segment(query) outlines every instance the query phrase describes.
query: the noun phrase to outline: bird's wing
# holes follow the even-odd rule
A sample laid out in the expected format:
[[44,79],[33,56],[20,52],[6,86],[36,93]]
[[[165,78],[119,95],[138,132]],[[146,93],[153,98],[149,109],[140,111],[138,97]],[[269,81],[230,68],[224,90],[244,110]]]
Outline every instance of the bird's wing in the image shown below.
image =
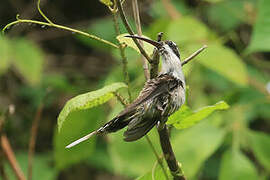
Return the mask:
[[154,98],[160,95],[160,94],[168,92],[174,88],[178,85],[179,81],[172,76],[167,74],[162,74],[156,78],[148,80],[145,84],[142,90],[139,95],[126,109],[122,111],[119,115],[120,116],[127,114],[134,111],[140,105],[144,103],[152,98]]
[[[147,82],[144,87],[137,99],[130,105],[129,109],[126,110],[126,113],[131,111],[140,105],[151,99],[155,98],[162,94],[167,93],[168,93],[176,87],[178,86],[179,82],[178,80],[177,80],[173,77],[169,75],[165,74],[166,75],[161,75],[158,77]],[[161,114],[157,111],[150,111],[154,114],[142,114],[137,116],[142,116],[133,119],[129,122],[128,127],[124,134],[125,138],[124,140],[127,141],[134,141],[142,137],[150,131],[157,122],[159,120],[158,116]],[[153,108],[157,108],[155,107],[150,107]]]

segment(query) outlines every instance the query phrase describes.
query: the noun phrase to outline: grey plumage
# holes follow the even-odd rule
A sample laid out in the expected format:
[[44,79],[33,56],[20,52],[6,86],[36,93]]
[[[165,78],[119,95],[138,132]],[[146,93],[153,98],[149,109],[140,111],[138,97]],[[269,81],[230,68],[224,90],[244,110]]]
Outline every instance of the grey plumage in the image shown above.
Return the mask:
[[161,119],[165,119],[179,109],[181,105],[185,102],[185,81],[181,66],[179,50],[174,42],[170,41],[158,42],[136,36],[128,36],[130,37],[140,39],[152,44],[157,47],[162,59],[162,68],[158,77],[148,80],[137,98],[113,119],[97,130],[67,146],[69,148],[97,134],[104,134],[117,131],[127,126],[127,129],[124,133],[124,141],[134,141],[142,137],[150,131]]

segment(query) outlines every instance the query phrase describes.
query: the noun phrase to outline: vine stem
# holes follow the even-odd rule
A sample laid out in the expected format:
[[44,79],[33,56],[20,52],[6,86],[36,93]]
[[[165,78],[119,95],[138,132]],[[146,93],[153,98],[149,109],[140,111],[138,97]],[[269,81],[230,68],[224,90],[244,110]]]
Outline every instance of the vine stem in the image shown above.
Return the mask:
[[38,0],[37,4],[37,8],[40,14],[48,23],[53,24],[53,23],[42,11],[40,7],[40,0]]
[[2,33],[4,34],[5,30],[16,24],[21,23],[39,24],[39,25],[52,27],[69,31],[75,33],[83,35],[92,39],[100,41],[111,46],[115,48],[119,48],[119,46],[109,41],[103,39],[94,35],[88,33],[75,29],[61,25],[56,24],[51,21],[42,11],[40,7],[40,0],[38,0],[37,4],[37,8],[40,14],[47,22],[43,22],[34,20],[22,19],[19,18],[19,14],[17,14],[16,18],[17,20],[8,24],[2,29]]
[[100,41],[111,46],[115,48],[120,48],[117,45],[113,43],[103,39],[91,34],[75,29],[61,25],[48,23],[34,20],[20,19],[19,19],[17,15],[17,20],[8,24],[2,29],[2,33],[4,34],[5,30],[16,24],[21,23],[29,23],[42,25],[46,26],[53,27],[60,29],[66,30],[71,32],[83,35],[92,39]]

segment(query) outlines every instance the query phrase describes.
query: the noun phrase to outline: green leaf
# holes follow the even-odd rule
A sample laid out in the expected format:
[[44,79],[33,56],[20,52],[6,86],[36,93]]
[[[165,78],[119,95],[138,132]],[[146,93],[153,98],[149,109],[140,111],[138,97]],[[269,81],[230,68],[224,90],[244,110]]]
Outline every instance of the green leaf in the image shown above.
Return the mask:
[[85,162],[91,166],[95,167],[97,169],[106,170],[106,171],[114,173],[114,167],[112,162],[112,158],[109,153],[108,151],[107,144],[97,143],[97,145],[95,149],[96,150],[91,153],[94,155],[88,156],[88,157]]
[[[176,42],[181,45],[185,44],[183,43],[187,43],[191,42],[194,43],[194,41],[200,41],[200,42],[205,40],[208,39],[209,34],[208,29],[205,25],[194,18],[190,17],[181,17],[180,19],[175,21],[171,22],[168,28],[168,38]],[[180,48],[182,47],[180,46],[179,46]]]
[[261,132],[257,132],[253,131],[251,134],[251,147],[253,151],[255,156],[262,165],[270,172],[270,150],[269,152],[270,146],[270,136],[266,134]]
[[[222,28],[222,30],[227,31],[232,29],[236,27],[242,23],[246,22],[250,19],[249,17],[250,13],[249,15],[244,7],[248,4],[252,6],[251,2],[248,2],[251,0],[244,0],[246,1],[239,0],[237,1],[224,1],[219,3],[213,2],[211,3],[216,3],[209,6],[207,10],[207,15],[210,22],[215,26]],[[206,0],[209,1],[221,1],[219,0]],[[230,14],[230,16],[227,15]]]
[[189,107],[185,105],[182,107],[175,113],[169,117],[168,124],[172,124],[178,129],[183,129],[191,127],[203,119],[207,117],[215,111],[218,110],[224,110],[229,108],[229,106],[226,102],[222,101],[219,102],[211,106],[207,106],[200,109],[194,112],[191,111]]
[[23,39],[17,39],[17,40],[13,42],[14,52],[15,60],[14,58],[13,63],[18,71],[22,74],[26,81],[32,85],[38,84],[40,82],[42,74],[43,60],[43,54],[39,48],[34,44],[30,41]]
[[[136,141],[131,143],[127,143],[123,141],[123,134],[124,130],[122,130],[109,136],[110,138],[109,151],[111,155],[113,163],[114,168],[117,173],[132,177],[138,177],[139,175],[147,173],[148,170],[152,168],[152,166],[156,159],[154,154],[150,147],[145,138],[142,138]],[[158,135],[154,128],[148,133],[148,134],[157,149],[159,143],[158,142]]]
[[[247,69],[245,65],[239,56],[232,50],[224,46],[220,45],[216,43],[211,43],[213,44],[208,44],[208,47],[206,52],[200,54],[197,58],[199,59],[198,62],[210,69],[223,76],[236,84],[244,86],[247,85],[248,74],[247,73]],[[188,46],[187,48],[192,52],[199,48],[198,44],[193,46]]]
[[74,112],[70,114],[66,120],[68,120],[64,124],[60,133],[55,129],[54,138],[54,154],[55,166],[57,170],[61,170],[79,162],[84,161],[88,158],[93,154],[96,143],[96,138],[95,136],[90,139],[89,140],[79,144],[80,145],[75,146],[70,149],[66,149],[65,146],[87,134],[97,129],[99,125],[103,122],[105,118],[104,111],[99,107],[95,107],[95,108],[84,110]]
[[[113,29],[113,21],[109,18],[101,18],[103,19],[98,19],[86,29],[86,32],[90,33],[107,40],[111,42],[116,43],[117,42],[115,38],[114,39],[115,33],[112,29],[112,31],[107,31],[108,27],[112,27]],[[87,37],[79,35],[76,35],[77,38],[84,44],[90,47],[99,48],[97,49],[104,50],[110,50],[111,48],[111,47],[103,43],[104,42],[97,41]]]
[[107,6],[110,6],[114,4],[110,1],[112,0],[99,0],[99,1]]
[[254,27],[251,39],[251,42],[247,49],[247,52],[250,53],[261,51],[268,52],[270,51],[270,35],[269,37],[270,31],[270,23],[269,19],[270,15],[270,1],[268,0],[260,0],[259,2],[258,13],[256,23]]
[[[168,18],[170,18],[168,13],[165,9],[164,11],[164,5],[162,1],[155,1],[155,3],[152,3],[150,7],[151,7],[150,11],[147,12],[152,16],[154,20],[158,20],[161,18],[167,19],[167,23],[169,23]],[[171,0],[172,5],[174,6],[177,11],[181,12],[181,15],[185,15],[189,13],[190,11],[190,10],[188,6],[185,2],[177,0],[173,0],[172,2]],[[155,34],[155,38],[158,32],[168,32],[163,30],[165,29],[161,30],[163,31],[159,31]],[[167,27],[162,27],[165,28]],[[165,37],[164,39],[166,39]]]
[[106,86],[101,89],[83,94],[77,96],[69,100],[61,111],[58,117],[58,127],[59,131],[60,131],[63,124],[66,119],[70,113],[76,111],[85,109],[89,109],[96,106],[103,104],[109,100],[114,96],[113,93],[114,92],[121,88],[126,87],[127,87],[126,84],[122,83],[116,83]]
[[[123,37],[129,34],[126,33],[124,34],[122,34],[116,37],[117,39],[120,43],[124,43],[129,47],[133,48],[135,50],[140,53],[139,49],[138,48],[132,39],[132,38]],[[143,42],[143,46],[146,52],[149,56],[152,54],[154,47],[154,46],[148,43],[141,41]],[[143,36],[141,36],[147,38],[149,37]]]
[[[156,19],[152,24],[151,23],[147,29],[146,28],[145,34],[152,39],[154,39],[154,41],[157,37],[157,34],[160,32],[167,32],[167,29],[170,23],[167,18],[160,18]],[[167,33],[164,33],[162,38],[164,39],[168,39],[167,37]],[[162,8],[165,8],[161,6],[160,8],[164,9]],[[153,3],[156,4],[158,3]]]
[[[118,43],[116,38],[114,28],[113,30],[114,24],[114,23],[111,18],[99,18],[101,19],[96,19],[86,30],[86,32],[90,33],[109,41],[116,44]],[[109,51],[113,49],[115,49],[111,47],[106,44],[102,43],[104,42],[97,41],[87,37],[79,35],[76,35],[77,38],[83,43],[88,46],[96,48],[103,51]],[[121,21],[119,21],[119,26],[120,32],[124,32],[126,31],[125,27]],[[130,20],[132,21],[129,21],[131,26],[134,27],[134,21]],[[108,31],[108,28],[112,29]]]
[[199,178],[194,178],[197,173],[203,164],[205,160],[211,156],[219,147],[222,143],[225,135],[225,131],[212,125],[211,126],[207,120],[189,129],[186,129],[182,131],[176,131],[177,134],[172,134],[171,140],[174,151],[176,155],[176,159],[181,163],[185,176],[189,179],[197,179]]
[[202,42],[207,42],[208,47],[206,51],[198,56],[198,62],[202,64],[208,68],[216,72],[235,83],[241,85],[247,85],[247,72],[246,67],[239,56],[235,52],[228,48],[222,45],[217,39],[214,33],[211,32],[204,24],[197,20],[193,18],[189,17],[184,17],[179,20],[171,22],[168,29],[168,39],[173,39],[179,45],[181,52],[189,51],[189,53],[192,53],[199,49],[202,45]]
[[[124,129],[115,133],[108,135],[109,141],[108,148],[113,162],[114,172],[120,174],[125,175],[131,177],[137,177],[148,172],[152,168],[154,163],[156,159],[154,154],[150,147],[145,138],[142,138],[134,142],[130,143],[123,141],[123,135]],[[151,138],[152,142],[156,148],[159,147],[158,135],[154,127],[147,135]],[[111,114],[108,119],[110,119],[119,113],[123,109],[118,103],[114,108]],[[161,150],[157,153],[161,154]]]
[[237,150],[229,150],[223,154],[219,176],[219,180],[229,180],[227,179],[234,180],[254,180],[258,179],[258,175],[255,167],[249,159],[239,151]]
[[183,105],[182,105],[180,109],[173,114],[168,118],[167,124],[174,124],[193,114],[192,110],[185,104]]
[[7,69],[9,66],[11,57],[9,56],[11,56],[10,51],[10,44],[9,40],[1,35],[0,36],[0,75],[4,73]]

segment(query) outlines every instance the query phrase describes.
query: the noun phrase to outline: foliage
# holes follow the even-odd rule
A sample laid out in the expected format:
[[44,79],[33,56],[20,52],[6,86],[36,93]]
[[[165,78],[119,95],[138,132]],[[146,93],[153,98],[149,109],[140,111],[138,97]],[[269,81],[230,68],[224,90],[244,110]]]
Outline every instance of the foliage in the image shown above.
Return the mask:
[[14,65],[16,69],[22,76],[26,81],[28,83],[32,85],[36,85],[41,82],[42,74],[43,63],[44,59],[43,54],[39,48],[34,44],[30,41],[23,39],[24,38],[18,39],[10,40],[0,35],[0,49],[1,47],[0,54],[1,59],[0,63],[1,67],[0,68],[0,74],[4,72],[8,69],[10,65]]
[[222,158],[221,166],[220,171],[219,180],[234,179],[244,179],[251,180],[258,179],[258,176],[256,170],[254,166],[247,157],[237,150],[227,150],[227,152],[225,152]]
[[185,105],[179,110],[169,117],[167,124],[173,124],[175,128],[179,129],[183,129],[191,127],[203,119],[207,117],[212,113],[217,110],[222,110],[227,109],[230,107],[223,101],[216,103],[215,105],[209,106],[204,107],[194,112],[193,113],[187,105]]
[[267,52],[270,50],[270,45],[269,47],[270,39],[269,35],[270,29],[270,23],[267,17],[269,17],[270,13],[270,8],[269,10],[270,2],[266,0],[261,0],[259,3],[259,10],[258,15],[255,26],[254,27],[254,31],[252,37],[251,42],[247,50],[249,53],[252,52],[264,51]]
[[[110,16],[104,16],[109,12],[107,7],[112,8],[114,0],[88,1],[86,13],[91,15],[91,21],[84,31],[75,31],[56,24],[51,25],[47,22],[39,23],[37,27],[33,27],[34,21],[27,28],[19,23],[27,23],[19,19],[16,27],[6,28],[6,36],[0,35],[0,115],[10,103],[16,106],[15,115],[9,116],[5,131],[12,142],[17,159],[25,174],[27,170],[27,155],[24,151],[27,147],[32,119],[41,100],[44,105],[37,141],[37,151],[34,157],[33,170],[33,179],[90,179],[95,179],[95,174],[102,173],[115,174],[128,178],[142,180],[150,179],[161,180],[166,179],[145,137],[133,143],[123,142],[123,130],[107,136],[95,137],[71,149],[65,149],[66,145],[96,129],[101,125],[112,118],[124,108],[114,96],[115,91],[128,100],[127,86],[124,82],[122,62],[117,43],[125,43],[125,47],[132,100],[137,96],[145,81],[139,51],[131,39],[124,38],[126,31],[123,24],[119,21],[120,36],[113,31],[114,22]],[[161,1],[152,2],[150,6],[140,0],[142,27],[144,36],[156,39],[157,32],[164,32],[164,39],[174,40],[179,47],[182,61],[205,43],[209,48],[183,67],[189,91],[186,104],[168,119],[167,124],[171,126],[171,138],[173,149],[188,179],[230,179],[234,180],[249,179],[269,179],[270,175],[270,134],[269,91],[266,86],[270,79],[269,70],[270,66],[269,61],[269,19],[270,5],[268,0],[221,0],[187,1],[171,0],[173,7],[181,15],[179,19],[173,18],[167,6]],[[52,19],[72,21],[73,16],[80,20],[84,10],[80,3],[80,13],[71,11],[75,2],[65,12],[65,17],[61,17],[63,4],[54,12],[46,11],[49,17],[56,15]],[[158,136],[155,128],[148,134],[159,156],[161,152]],[[58,37],[61,32],[48,31],[53,27],[60,28],[75,33],[74,38],[67,40],[68,37]],[[10,179],[14,179],[13,172],[5,161],[5,169]],[[150,56],[154,46],[144,43],[147,52]],[[78,168],[78,174],[74,178],[72,168]],[[162,157],[163,164],[170,175],[166,162]],[[134,29],[133,17],[128,17]],[[98,17],[96,10],[102,13],[102,17]],[[39,26],[45,24],[47,25],[42,30]],[[57,37],[48,41],[46,37]],[[55,126],[58,113],[58,127]],[[82,177],[87,171],[87,177]],[[19,38],[18,33],[24,36]],[[131,2],[125,0],[124,4]],[[89,15],[83,18],[89,19]]]
[[125,87],[127,86],[123,83],[115,83],[104,87],[101,89],[83,94],[77,96],[69,100],[66,104],[63,109],[60,113],[58,119],[58,125],[59,131],[61,128],[63,123],[70,113],[76,111],[80,110],[89,109],[93,107],[98,106],[106,102],[112,98],[113,97],[113,93],[120,88]]

